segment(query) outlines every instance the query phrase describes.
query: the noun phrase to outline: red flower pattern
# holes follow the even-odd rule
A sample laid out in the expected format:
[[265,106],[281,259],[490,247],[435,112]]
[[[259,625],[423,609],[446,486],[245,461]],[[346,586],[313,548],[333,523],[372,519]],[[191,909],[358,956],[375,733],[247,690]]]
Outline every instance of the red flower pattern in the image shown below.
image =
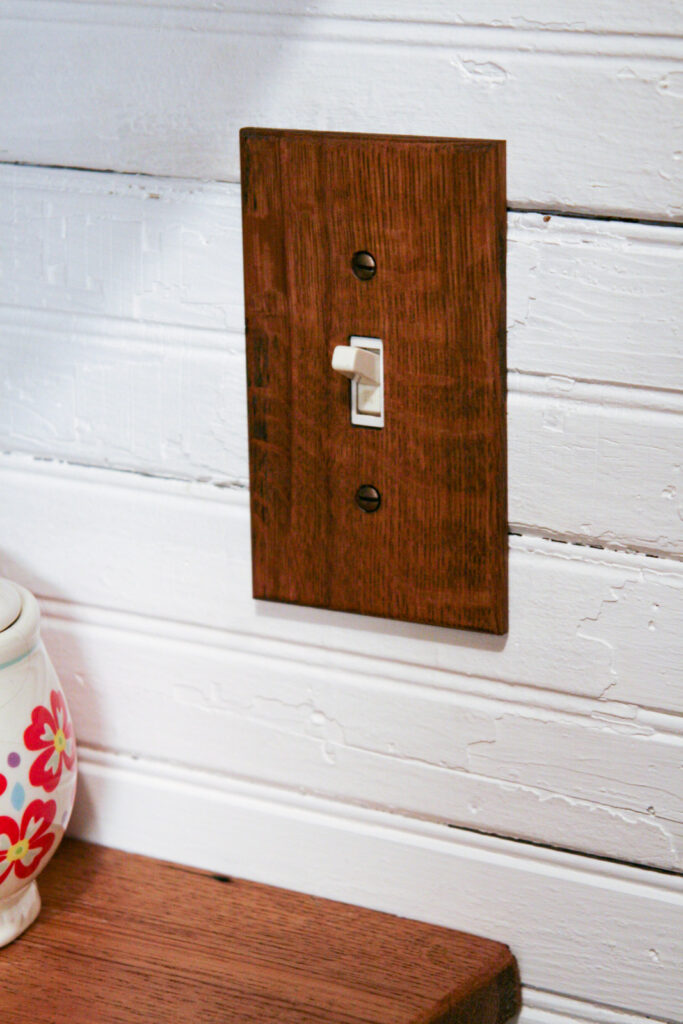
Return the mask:
[[31,723],[24,732],[24,742],[27,749],[41,752],[30,767],[29,779],[33,786],[43,788],[48,792],[54,791],[58,784],[64,767],[68,770],[72,769],[75,761],[75,747],[72,724],[69,719],[63,695],[53,689],[50,694],[51,710],[43,706],[38,706],[33,709]]
[[25,809],[20,826],[9,816],[0,816],[0,884],[13,870],[19,879],[25,879],[35,872],[55,841],[55,834],[48,831],[56,812],[56,804],[54,800],[46,801],[34,800]]

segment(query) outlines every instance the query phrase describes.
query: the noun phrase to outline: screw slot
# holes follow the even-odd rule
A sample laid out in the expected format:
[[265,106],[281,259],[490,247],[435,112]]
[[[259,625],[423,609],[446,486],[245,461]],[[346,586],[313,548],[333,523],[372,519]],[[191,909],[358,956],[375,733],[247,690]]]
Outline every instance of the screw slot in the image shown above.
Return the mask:
[[355,276],[361,280],[367,280],[373,277],[376,272],[376,262],[371,253],[361,250],[353,254],[351,261],[351,267]]
[[380,507],[381,501],[380,493],[374,486],[365,484],[360,486],[357,491],[355,497],[355,501],[359,508],[368,513],[374,512]]

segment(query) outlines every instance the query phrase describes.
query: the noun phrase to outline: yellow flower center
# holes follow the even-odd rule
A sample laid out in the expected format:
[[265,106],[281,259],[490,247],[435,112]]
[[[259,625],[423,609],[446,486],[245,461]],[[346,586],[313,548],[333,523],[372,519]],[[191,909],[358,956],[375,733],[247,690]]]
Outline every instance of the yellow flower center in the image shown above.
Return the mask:
[[22,839],[9,848],[6,855],[6,861],[13,862],[22,859],[27,853],[29,849],[29,844],[26,839]]
[[66,738],[62,729],[57,729],[54,738],[54,744],[55,750],[59,753],[63,752],[66,746]]

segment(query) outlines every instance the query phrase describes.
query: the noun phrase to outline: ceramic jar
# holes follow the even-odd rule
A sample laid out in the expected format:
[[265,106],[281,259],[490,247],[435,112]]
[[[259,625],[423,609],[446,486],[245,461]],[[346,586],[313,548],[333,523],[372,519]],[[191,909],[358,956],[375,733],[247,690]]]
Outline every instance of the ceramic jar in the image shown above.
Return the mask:
[[36,879],[59,845],[71,813],[75,796],[77,765],[74,733],[64,695],[57,676],[40,639],[39,630],[40,613],[36,600],[29,591],[6,580],[0,580],[0,946],[12,941],[34,921],[41,908]]

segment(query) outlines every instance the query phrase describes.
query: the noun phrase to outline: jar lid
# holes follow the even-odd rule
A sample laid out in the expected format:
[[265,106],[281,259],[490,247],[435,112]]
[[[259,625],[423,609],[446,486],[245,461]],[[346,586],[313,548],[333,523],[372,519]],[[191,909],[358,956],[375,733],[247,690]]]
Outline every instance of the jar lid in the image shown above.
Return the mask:
[[21,614],[22,606],[22,600],[20,594],[13,584],[6,580],[0,580],[0,632],[4,631],[14,624]]

